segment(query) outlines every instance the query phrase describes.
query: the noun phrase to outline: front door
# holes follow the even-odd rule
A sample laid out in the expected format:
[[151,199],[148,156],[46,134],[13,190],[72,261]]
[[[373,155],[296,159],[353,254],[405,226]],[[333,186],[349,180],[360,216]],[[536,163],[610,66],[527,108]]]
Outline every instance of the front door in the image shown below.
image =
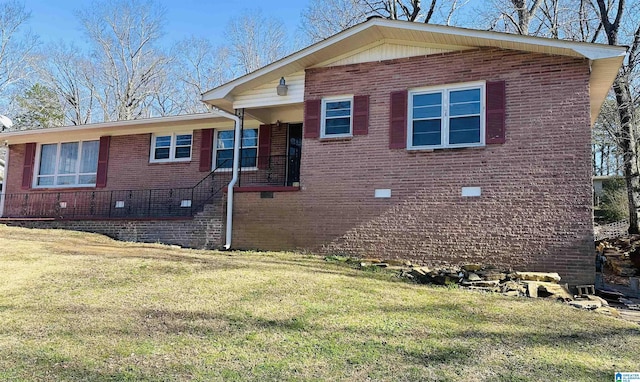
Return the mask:
[[302,140],[302,126],[301,122],[296,124],[289,124],[288,131],[287,156],[287,186],[291,186],[295,183],[299,182],[300,178],[300,164]]

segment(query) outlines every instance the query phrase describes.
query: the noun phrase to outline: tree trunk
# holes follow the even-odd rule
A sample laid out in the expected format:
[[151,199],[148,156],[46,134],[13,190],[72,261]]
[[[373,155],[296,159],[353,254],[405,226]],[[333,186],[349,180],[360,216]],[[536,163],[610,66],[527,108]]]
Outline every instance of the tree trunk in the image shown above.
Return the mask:
[[621,72],[616,79],[613,86],[616,98],[620,120],[620,138],[623,154],[623,171],[625,177],[628,197],[629,221],[629,233],[634,234],[640,233],[638,225],[639,218],[638,214],[640,205],[640,175],[638,165],[638,135],[632,119],[633,105],[628,80],[628,74]]
[[604,145],[600,145],[599,150],[600,154],[599,175],[604,175]]

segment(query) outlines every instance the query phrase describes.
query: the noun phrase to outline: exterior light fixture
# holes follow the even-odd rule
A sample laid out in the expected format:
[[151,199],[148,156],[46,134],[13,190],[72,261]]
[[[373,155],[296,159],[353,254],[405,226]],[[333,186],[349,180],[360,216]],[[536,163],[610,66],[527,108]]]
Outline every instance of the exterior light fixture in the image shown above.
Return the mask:
[[279,84],[276,89],[277,89],[277,95],[280,96],[286,96],[288,91],[288,86],[286,85],[284,77],[281,77]]
[[[7,117],[3,115],[0,115],[0,131],[2,131],[6,129],[10,129],[13,125],[13,122]],[[285,93],[286,95],[286,91],[285,89]],[[283,81],[282,79],[281,82]]]

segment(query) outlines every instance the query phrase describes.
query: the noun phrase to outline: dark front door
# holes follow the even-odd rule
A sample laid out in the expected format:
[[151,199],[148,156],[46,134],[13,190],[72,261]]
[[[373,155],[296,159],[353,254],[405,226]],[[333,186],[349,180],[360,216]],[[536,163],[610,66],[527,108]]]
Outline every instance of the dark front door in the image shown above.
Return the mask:
[[299,182],[300,178],[300,163],[302,139],[302,126],[301,122],[296,124],[289,124],[288,131],[287,158],[287,185],[292,186],[294,182]]

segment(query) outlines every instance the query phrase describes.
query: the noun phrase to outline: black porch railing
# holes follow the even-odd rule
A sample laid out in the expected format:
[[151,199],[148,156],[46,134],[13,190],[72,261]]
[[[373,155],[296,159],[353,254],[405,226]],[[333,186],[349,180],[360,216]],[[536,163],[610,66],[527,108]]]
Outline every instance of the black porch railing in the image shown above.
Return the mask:
[[241,187],[254,186],[291,186],[299,181],[300,158],[297,156],[276,155],[272,156],[262,156],[246,158],[241,159],[241,165],[237,186]]
[[153,218],[190,217],[203,209],[205,205],[221,192],[223,186],[212,171],[193,187],[184,188],[101,191],[46,191],[4,195],[4,217],[27,218],[85,219],[94,218]]
[[[190,217],[201,211],[204,207],[222,194],[222,190],[226,187],[232,175],[230,171],[231,159],[217,163],[217,168],[192,187],[186,188],[101,191],[96,190],[84,191],[67,191],[63,190],[9,194],[2,196],[4,203],[3,216],[9,218],[94,219],[99,218],[159,218]],[[274,186],[291,185],[299,168],[299,158],[289,158],[285,156],[254,158],[255,168],[241,170],[238,186],[254,186],[265,185]],[[244,158],[245,163],[251,158]]]

